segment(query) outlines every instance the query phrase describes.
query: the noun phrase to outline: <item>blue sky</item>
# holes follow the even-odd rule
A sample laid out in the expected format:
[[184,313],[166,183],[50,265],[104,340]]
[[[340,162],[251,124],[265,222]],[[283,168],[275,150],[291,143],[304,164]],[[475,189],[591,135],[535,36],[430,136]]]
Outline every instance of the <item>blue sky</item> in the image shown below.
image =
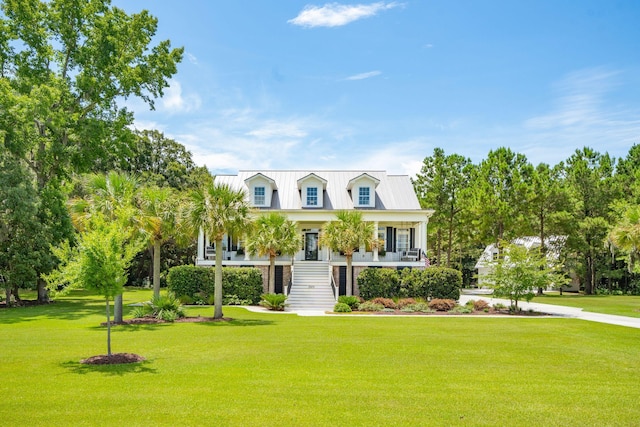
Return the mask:
[[136,112],[136,127],[157,129],[188,147],[198,164],[207,166],[214,174],[235,172],[239,169],[379,169],[394,173],[417,174],[423,160],[436,147],[481,161],[491,149],[506,146],[525,155],[534,164],[543,162],[555,164],[569,157],[578,148],[585,146],[623,158],[640,137],[640,1],[578,0],[495,1],[483,0],[337,2],[217,0],[115,0],[114,4],[130,12],[146,9],[159,19],[158,39],[170,39],[174,46],[185,46],[185,58],[165,95],[151,112],[139,101],[129,100],[126,105]]

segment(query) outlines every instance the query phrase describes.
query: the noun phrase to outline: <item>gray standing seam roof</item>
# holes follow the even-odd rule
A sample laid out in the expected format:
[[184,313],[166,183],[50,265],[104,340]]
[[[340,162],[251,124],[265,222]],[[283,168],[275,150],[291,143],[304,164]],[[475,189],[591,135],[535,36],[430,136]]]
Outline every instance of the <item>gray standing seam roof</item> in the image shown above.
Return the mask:
[[[275,181],[277,189],[273,194],[271,209],[290,210],[302,209],[300,192],[297,185],[298,180],[312,173],[328,181],[324,195],[324,210],[343,210],[354,209],[353,201],[347,188],[349,181],[365,173],[381,181],[375,189],[375,208],[367,209],[386,210],[420,210],[421,208],[409,176],[403,175],[389,175],[384,171],[333,171],[311,170],[290,171],[274,170],[242,170],[236,175],[216,175],[216,182],[228,184],[234,188],[247,190],[245,180],[259,173]],[[306,211],[314,208],[305,208]]]

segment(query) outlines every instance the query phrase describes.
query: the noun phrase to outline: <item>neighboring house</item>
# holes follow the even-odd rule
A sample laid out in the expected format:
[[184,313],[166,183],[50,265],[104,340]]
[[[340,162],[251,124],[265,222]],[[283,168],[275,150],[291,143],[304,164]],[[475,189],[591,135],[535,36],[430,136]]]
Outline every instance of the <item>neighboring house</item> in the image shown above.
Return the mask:
[[[492,262],[497,260],[499,252],[496,244],[490,244],[485,249],[476,263],[475,267],[478,271],[477,277],[478,279],[478,288],[486,284],[486,276],[490,271]],[[567,236],[557,236],[554,235],[545,237],[545,244],[547,248],[547,258],[555,261],[559,259],[560,253],[566,242]],[[512,244],[523,246],[529,249],[540,247],[541,241],[539,236],[526,236],[511,240]],[[563,287],[564,290],[570,291],[579,290],[579,286],[572,282],[570,285]]]
[[[425,267],[423,254],[427,247],[427,222],[433,211],[421,209],[410,178],[404,175],[389,175],[384,171],[294,171],[252,170],[241,171],[236,175],[218,175],[215,182],[228,184],[236,189],[243,189],[258,215],[262,212],[276,211],[284,214],[298,225],[302,243],[299,251],[292,257],[278,257],[276,261],[276,292],[287,292],[290,284],[290,301],[293,306],[297,299],[311,301],[320,297],[312,295],[311,289],[321,288],[332,295],[335,302],[335,293],[344,294],[346,278],[346,263],[344,255],[334,253],[318,245],[319,234],[326,223],[335,220],[337,210],[362,210],[364,220],[373,222],[377,237],[383,244],[378,248],[362,248],[353,256],[354,278],[366,267],[417,268]],[[267,283],[268,257],[251,256],[243,250],[242,236],[229,236],[223,243],[224,256],[223,266],[253,266],[262,269],[264,283]],[[214,266],[215,251],[208,237],[201,234],[198,240],[197,265]],[[301,298],[304,290],[309,292],[309,297]],[[354,290],[357,296],[357,285]]]

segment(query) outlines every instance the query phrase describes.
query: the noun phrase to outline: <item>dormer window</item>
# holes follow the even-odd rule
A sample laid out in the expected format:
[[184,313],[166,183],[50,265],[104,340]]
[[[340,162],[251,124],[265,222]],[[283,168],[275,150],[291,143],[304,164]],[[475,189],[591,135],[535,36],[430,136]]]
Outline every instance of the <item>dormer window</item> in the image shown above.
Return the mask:
[[315,208],[320,209],[324,207],[324,193],[326,189],[327,181],[323,178],[313,173],[311,173],[297,180],[297,186],[300,193],[301,208]]
[[364,173],[355,177],[349,181],[346,190],[350,192],[354,207],[357,208],[375,208],[376,188],[380,182],[378,179],[373,176],[366,173]]
[[260,173],[258,173],[244,180],[248,190],[247,193],[249,195],[250,203],[255,207],[264,208],[268,208],[270,207],[274,192],[278,189],[274,180]]
[[359,187],[358,196],[358,202],[360,206],[369,206],[370,204],[370,187]]
[[254,205],[257,206],[264,206],[265,204],[265,187],[254,187]]
[[318,191],[317,187],[307,187],[306,201],[306,205],[309,206],[318,206]]

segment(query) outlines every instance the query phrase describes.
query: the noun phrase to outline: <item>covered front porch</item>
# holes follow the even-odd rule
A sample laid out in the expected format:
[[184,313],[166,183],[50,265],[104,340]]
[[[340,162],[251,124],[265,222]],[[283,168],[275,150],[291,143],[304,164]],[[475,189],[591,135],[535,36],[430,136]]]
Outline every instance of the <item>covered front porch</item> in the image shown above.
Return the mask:
[[[374,221],[374,238],[380,243],[374,248],[362,246],[353,255],[353,263],[362,265],[399,266],[415,267],[424,264],[427,226],[427,222],[378,221]],[[321,247],[319,243],[320,235],[324,223],[316,222],[297,222],[301,240],[301,247],[293,256],[285,255],[276,257],[276,264],[284,265],[308,261],[322,261],[337,265],[346,264],[346,256],[341,253],[331,251],[326,247]],[[242,238],[226,236],[222,243],[223,265],[258,265],[269,261],[268,256],[251,255],[245,251]],[[197,260],[196,265],[213,265],[215,261],[215,243],[210,241],[202,232],[199,237]]]

